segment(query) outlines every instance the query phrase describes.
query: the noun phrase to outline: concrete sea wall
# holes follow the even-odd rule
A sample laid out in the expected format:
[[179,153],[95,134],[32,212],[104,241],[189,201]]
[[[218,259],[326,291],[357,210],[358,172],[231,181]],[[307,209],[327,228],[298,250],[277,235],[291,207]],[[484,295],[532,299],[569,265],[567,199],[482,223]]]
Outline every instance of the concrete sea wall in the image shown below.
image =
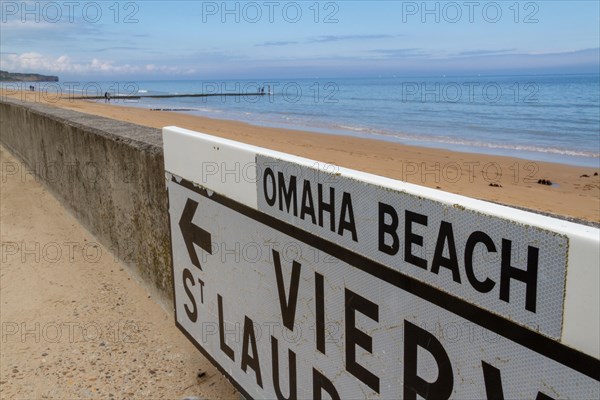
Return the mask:
[[0,101],[0,143],[21,160],[28,170],[10,165],[3,166],[3,174],[20,174],[23,179],[32,179],[33,174],[50,190],[101,243],[110,249],[157,298],[168,309],[172,311],[172,288],[170,239],[161,130],[35,103],[27,103],[3,97]]

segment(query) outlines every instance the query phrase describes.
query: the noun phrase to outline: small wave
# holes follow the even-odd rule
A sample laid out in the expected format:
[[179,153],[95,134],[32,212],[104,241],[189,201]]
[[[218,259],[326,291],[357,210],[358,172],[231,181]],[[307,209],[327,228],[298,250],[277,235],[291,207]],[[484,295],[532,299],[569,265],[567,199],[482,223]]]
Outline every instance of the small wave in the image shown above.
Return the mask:
[[485,142],[438,136],[391,132],[375,129],[344,125],[333,125],[332,128],[339,129],[361,133],[372,136],[378,136],[384,138],[394,138],[400,140],[406,140],[420,142],[435,143],[439,143],[457,146],[464,146],[515,151],[522,151],[552,154],[567,156],[591,158],[600,158],[600,153],[589,151],[549,147],[526,145],[517,145],[497,143]]
[[198,107],[185,107],[187,110],[204,113],[213,113],[217,114],[225,112],[222,110],[214,109]]
[[221,113],[224,111],[220,110],[204,108],[194,108],[195,111],[197,111],[209,113]]
[[328,115],[324,113],[305,112],[291,111],[284,111],[278,112],[280,111],[273,111],[272,114],[279,115],[288,116],[288,115],[304,117],[326,116]]
[[369,130],[368,128],[364,128],[352,126],[342,125],[336,125],[337,128],[349,130],[357,132],[368,132]]
[[[421,136],[407,135],[412,137],[406,139],[408,139],[434,143],[443,143],[451,145],[467,146],[494,149],[543,153],[577,157],[594,158],[600,158],[600,153],[588,151],[549,147],[525,145],[514,145],[464,140],[458,139],[428,136],[430,137]],[[393,135],[401,139],[403,135]]]
[[482,143],[481,146],[482,147],[504,149],[510,150],[525,151],[545,153],[578,157],[595,158],[600,158],[600,153],[588,152],[589,151],[572,150],[556,148],[548,147],[529,146],[523,145],[502,145],[498,144]]

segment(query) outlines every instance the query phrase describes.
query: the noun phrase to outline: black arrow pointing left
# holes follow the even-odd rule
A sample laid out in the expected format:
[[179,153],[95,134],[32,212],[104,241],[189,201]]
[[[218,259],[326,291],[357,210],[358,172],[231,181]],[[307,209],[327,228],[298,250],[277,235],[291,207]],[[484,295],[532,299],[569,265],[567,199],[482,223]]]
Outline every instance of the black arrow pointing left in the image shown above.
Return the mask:
[[210,254],[212,254],[211,241],[211,234],[191,222],[200,203],[188,198],[179,222],[179,226],[192,264],[202,270],[194,245],[195,244]]

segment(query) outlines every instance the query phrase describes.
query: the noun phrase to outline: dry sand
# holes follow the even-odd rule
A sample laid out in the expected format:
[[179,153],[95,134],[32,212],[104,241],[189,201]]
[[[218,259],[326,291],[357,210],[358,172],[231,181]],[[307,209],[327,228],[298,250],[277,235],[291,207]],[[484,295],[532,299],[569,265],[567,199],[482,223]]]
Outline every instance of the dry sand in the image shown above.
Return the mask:
[[[0,185],[0,234],[1,238],[0,299],[0,318],[2,329],[0,341],[0,398],[5,399],[135,399],[181,399],[185,397],[240,399],[233,388],[225,379],[176,328],[173,320],[130,275],[125,267],[66,211],[63,206],[30,175],[24,178],[18,174],[2,178]],[[0,163],[19,162],[0,146]],[[198,379],[199,371],[206,374]]]
[[[472,197],[600,223],[600,176],[594,176],[598,169],[543,162],[533,162],[523,159],[467,153],[404,145],[374,140],[290,130],[260,127],[238,122],[198,117],[175,112],[166,112],[119,106],[119,101],[110,104],[65,98],[48,104],[83,112],[157,128],[173,125],[236,140],[325,162],[368,172]],[[43,101],[43,97],[16,93],[14,97],[30,101]],[[549,179],[556,185],[550,186],[538,184],[538,179]],[[489,185],[498,184],[500,188]]]

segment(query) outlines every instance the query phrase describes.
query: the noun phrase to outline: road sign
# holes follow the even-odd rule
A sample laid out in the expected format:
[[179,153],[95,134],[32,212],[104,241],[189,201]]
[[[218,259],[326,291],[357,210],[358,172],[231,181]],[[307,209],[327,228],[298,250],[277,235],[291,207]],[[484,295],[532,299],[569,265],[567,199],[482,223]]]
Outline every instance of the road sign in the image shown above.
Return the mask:
[[171,223],[176,324],[247,397],[258,398],[439,398],[599,398],[600,364],[598,357],[598,230],[471,199],[335,167],[177,128],[164,128],[165,164]]

